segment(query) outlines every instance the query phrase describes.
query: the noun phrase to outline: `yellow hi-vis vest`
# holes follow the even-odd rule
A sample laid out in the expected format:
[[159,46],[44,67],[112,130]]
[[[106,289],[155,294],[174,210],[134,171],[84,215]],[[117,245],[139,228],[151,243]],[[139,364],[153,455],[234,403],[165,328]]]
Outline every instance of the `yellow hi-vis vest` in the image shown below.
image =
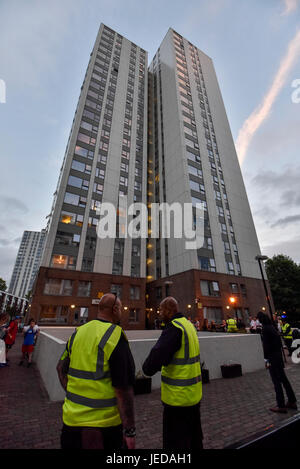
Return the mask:
[[181,347],[175,354],[170,364],[162,367],[161,374],[161,398],[162,402],[168,405],[186,407],[195,405],[199,403],[202,397],[202,384],[201,377],[200,356],[199,343],[195,328],[185,317],[173,319],[172,324],[176,327],[182,330],[182,336]]
[[227,332],[236,332],[237,330],[237,324],[236,320],[231,318],[226,321],[227,323]]
[[68,342],[67,348],[61,358],[62,360],[68,356],[70,359],[66,396],[63,406],[63,422],[69,426],[106,427],[116,426],[120,424],[121,420],[117,405],[116,395],[111,380],[108,360],[119,341],[122,333],[126,336],[120,326],[96,320],[93,320],[79,327],[71,337]]
[[286,332],[286,330],[291,326],[287,323],[286,322],[283,326],[282,324],[282,330],[283,338],[286,339],[291,339],[293,338],[292,333],[292,329],[290,328],[289,332]]

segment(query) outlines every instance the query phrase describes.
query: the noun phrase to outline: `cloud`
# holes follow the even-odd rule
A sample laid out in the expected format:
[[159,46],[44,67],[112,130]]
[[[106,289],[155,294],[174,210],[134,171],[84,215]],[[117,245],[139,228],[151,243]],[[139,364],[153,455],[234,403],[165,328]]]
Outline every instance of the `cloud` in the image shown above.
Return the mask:
[[278,193],[279,190],[294,189],[295,193],[299,194],[300,168],[300,166],[291,167],[289,166],[284,168],[279,168],[278,172],[270,170],[260,171],[256,176],[252,178],[251,182],[251,186],[260,188],[274,192]]
[[49,2],[41,2],[37,0],[22,2],[15,0],[8,2],[0,2],[0,11],[1,23],[0,38],[1,72],[7,84],[7,92],[8,96],[15,83],[26,88],[27,92],[30,87],[37,90],[42,88],[41,76],[45,77],[52,74],[59,62],[61,45],[66,39],[72,26],[72,22],[76,13],[76,2],[69,0],[60,1],[52,0],[49,8]]
[[300,222],[300,214],[296,215],[293,215],[282,218],[278,220],[270,226],[273,228],[278,226],[283,227],[285,227],[290,224]]
[[7,196],[4,196],[0,198],[0,210],[3,217],[3,214],[10,214],[24,213],[24,214],[28,212],[28,207],[20,200],[16,198]]
[[262,252],[267,256],[272,257],[275,255],[283,254],[288,256],[292,258],[295,262],[300,263],[300,239],[299,235],[283,241],[279,241],[273,244],[265,243],[261,243]]
[[292,13],[297,9],[299,4],[299,0],[284,0],[284,3],[285,9],[282,14],[282,16],[286,16]]
[[284,85],[290,72],[295,64],[297,59],[300,54],[300,30],[298,30],[296,34],[289,44],[285,55],[282,60],[271,85],[261,102],[245,121],[239,132],[236,142],[236,149],[241,166],[246,158],[248,148],[255,134],[262,124],[269,116],[272,110],[273,105]]

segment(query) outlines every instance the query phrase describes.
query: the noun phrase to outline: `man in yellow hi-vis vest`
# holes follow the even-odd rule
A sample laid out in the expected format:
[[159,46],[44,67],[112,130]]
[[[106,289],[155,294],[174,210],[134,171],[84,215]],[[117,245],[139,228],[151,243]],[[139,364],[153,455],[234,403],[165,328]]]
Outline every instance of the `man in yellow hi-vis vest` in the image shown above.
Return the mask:
[[119,324],[121,317],[121,302],[114,294],[107,294],[101,297],[97,319],[90,321],[79,327],[70,338],[63,354],[57,366],[57,370],[60,381],[66,392],[66,396],[63,406],[63,427],[61,437],[61,449],[121,449],[125,440],[126,446],[130,449],[135,449],[135,425],[133,395],[133,386],[135,378],[135,369],[133,359],[126,336]]
[[227,328],[227,332],[231,333],[236,332],[237,332],[237,323],[236,319],[230,317],[226,320]]
[[292,330],[291,326],[289,324],[285,315],[282,315],[282,325],[281,330],[283,339],[286,346],[288,350],[288,355],[291,356],[291,345],[293,341]]
[[172,297],[168,297],[160,303],[160,314],[166,325],[158,341],[143,364],[143,371],[146,376],[151,376],[161,370],[161,399],[164,407],[163,416],[163,449],[178,450],[203,449],[200,410],[200,403],[202,396],[202,388],[199,343],[195,327],[179,311],[177,301]]

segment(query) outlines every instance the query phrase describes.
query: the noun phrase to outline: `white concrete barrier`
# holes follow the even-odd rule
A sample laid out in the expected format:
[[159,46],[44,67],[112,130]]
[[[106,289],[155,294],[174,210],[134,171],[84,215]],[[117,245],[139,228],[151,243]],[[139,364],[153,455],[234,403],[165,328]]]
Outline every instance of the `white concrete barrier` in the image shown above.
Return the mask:
[[[221,365],[233,363],[237,363],[241,364],[243,374],[260,370],[264,368],[264,363],[262,346],[259,334],[245,334],[199,333],[200,353],[201,363],[205,362],[205,367],[209,369],[210,379],[214,379],[221,378]],[[41,376],[49,395],[50,401],[56,401],[63,400],[65,395],[57,377],[56,366],[60,357],[65,349],[66,341],[51,334],[47,328],[47,332],[41,331],[34,355],[34,359],[40,372]],[[130,346],[134,359],[137,373],[142,369],[142,365],[158,338],[147,338],[131,339],[128,333]],[[160,387],[160,373],[157,373],[152,379],[152,389],[156,389]],[[152,331],[157,333],[156,336],[160,334],[159,331]],[[71,334],[71,330],[67,335]]]

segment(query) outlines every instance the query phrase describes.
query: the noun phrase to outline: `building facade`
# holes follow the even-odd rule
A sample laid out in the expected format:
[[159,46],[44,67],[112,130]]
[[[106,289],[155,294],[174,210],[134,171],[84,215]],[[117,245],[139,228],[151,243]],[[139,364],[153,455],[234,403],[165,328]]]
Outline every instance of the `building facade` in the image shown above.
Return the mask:
[[[114,276],[127,282],[128,277],[135,279],[136,295],[141,296],[145,284],[146,257],[146,239],[133,239],[126,236],[122,210],[122,200],[126,200],[128,206],[134,203],[146,203],[147,139],[147,52],[107,27],[101,24],[88,66],[78,103],[49,219],[48,232],[42,266],[59,273],[57,280],[62,276],[60,269],[65,272],[65,280],[71,282],[71,271],[91,273],[90,277],[99,280],[99,274],[103,274],[103,281],[98,284],[98,291],[110,291],[104,279]],[[52,311],[63,305],[64,294],[50,294],[46,283],[42,288],[44,299],[33,298],[32,311],[42,323],[56,323]],[[112,238],[99,239],[96,230],[99,219],[98,211],[104,203],[111,203],[117,210],[116,237]],[[141,311],[137,300],[137,313],[139,320],[135,323],[144,323],[145,310]],[[114,288],[116,282],[112,282],[112,289],[123,289],[121,280]],[[95,309],[91,297],[89,315]],[[59,315],[56,322],[61,323]],[[90,284],[91,292],[95,291]]]
[[[153,239],[149,237],[147,248],[147,278],[149,282],[149,307],[154,311],[163,296],[170,294],[178,297],[178,291],[184,290],[179,297],[181,308],[197,318],[219,321],[230,312],[247,321],[250,314],[255,315],[266,303],[259,266],[254,257],[261,253],[234,144],[212,60],[194,45],[170,28],[149,67],[149,104],[148,201],[171,204],[202,204],[204,211],[203,227],[204,237],[202,246],[197,249],[186,249],[186,238]],[[234,308],[228,303],[233,294]],[[196,209],[193,207],[193,217],[196,222]],[[179,278],[183,288],[178,284]]]
[[31,291],[41,263],[42,255],[47,231],[43,230],[41,232],[29,231],[24,231],[18,252],[9,287],[8,292],[17,297],[23,298]]
[[[228,294],[235,295],[235,307],[230,312],[245,320],[264,306],[265,298],[259,268],[255,257],[260,251],[242,176],[212,60],[196,47],[170,28],[147,71],[147,52],[101,23],[82,87],[49,219],[45,249],[31,310],[41,324],[79,324],[96,315],[98,298],[109,290],[118,293],[125,307],[124,320],[125,327],[141,328],[155,320],[159,303],[164,296],[171,294],[178,298],[181,309],[200,319],[221,320],[228,312]],[[204,209],[203,221],[204,243],[196,249],[187,249],[185,237],[162,236],[162,218],[157,217],[158,235],[154,236],[152,225],[154,216],[150,209],[152,204],[201,204]],[[148,207],[148,237],[127,237],[128,220],[133,221],[138,212],[125,217],[126,207],[135,202]],[[98,235],[99,209],[109,202],[117,209],[116,236],[101,239]],[[192,208],[193,226],[197,223],[198,212]]]

